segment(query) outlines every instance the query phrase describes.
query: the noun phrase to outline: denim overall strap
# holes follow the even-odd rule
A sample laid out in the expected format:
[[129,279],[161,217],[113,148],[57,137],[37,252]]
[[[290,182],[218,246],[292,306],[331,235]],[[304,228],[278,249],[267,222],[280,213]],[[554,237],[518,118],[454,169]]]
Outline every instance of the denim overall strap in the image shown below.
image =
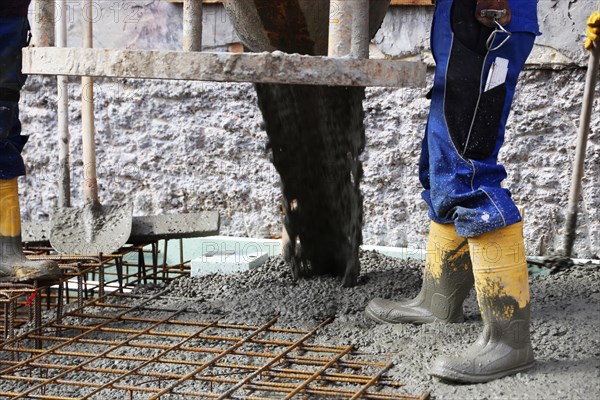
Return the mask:
[[[435,12],[431,37],[431,43],[436,66],[429,118],[423,142],[420,164],[420,179],[424,189],[422,196],[429,206],[429,217],[437,223],[454,223],[458,234],[464,237],[473,237],[521,221],[521,216],[507,189],[501,187],[501,183],[507,176],[505,168],[497,163],[498,153],[504,141],[505,128],[519,75],[531,50],[538,31],[536,2],[532,0],[514,1],[509,2],[516,18],[506,27],[513,35],[495,51],[475,49],[455,34],[452,23],[453,9],[462,0],[438,0]],[[491,48],[497,47],[506,37],[497,33]]]

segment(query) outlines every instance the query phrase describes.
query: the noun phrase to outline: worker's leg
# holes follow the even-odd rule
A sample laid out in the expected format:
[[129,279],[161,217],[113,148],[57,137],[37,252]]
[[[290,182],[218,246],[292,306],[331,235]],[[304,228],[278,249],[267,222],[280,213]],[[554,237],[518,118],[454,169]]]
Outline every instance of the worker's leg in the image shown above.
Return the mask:
[[[498,153],[504,141],[505,128],[519,74],[532,48],[537,27],[528,23],[518,9],[513,9],[513,22],[506,28],[514,30],[511,38],[496,51],[488,51],[485,43],[491,31],[478,24],[474,17],[475,2],[468,0],[455,0],[452,7],[453,0],[440,0],[437,5],[432,33],[432,48],[437,63],[429,117],[420,168],[421,181],[424,187],[423,197],[430,207],[429,215],[432,220],[439,223],[454,223],[458,234],[464,237],[472,237],[519,222],[521,218],[508,190],[502,187],[501,183],[506,177],[506,171],[497,161]],[[499,44],[506,36],[498,34],[494,45]],[[533,19],[535,23],[535,3],[533,2]],[[494,80],[495,84],[488,85],[488,80]]]
[[437,359],[429,374],[446,380],[470,383],[485,382],[522,371],[532,366],[534,362],[533,352],[530,340],[529,324],[530,320],[530,299],[527,270],[523,242],[522,223],[518,223],[468,240],[473,264],[477,296],[484,324],[484,330],[476,342],[458,356],[454,357],[443,356]]
[[27,42],[28,26],[26,18],[0,18],[0,281],[21,281],[35,279],[54,279],[60,276],[60,271],[56,263],[44,261],[30,261],[26,259],[22,249],[19,199],[17,177],[25,174],[25,167],[21,156],[21,152],[27,140],[27,136],[22,136],[18,105],[19,97],[19,92],[24,82],[24,77],[21,73],[21,49]]
[[21,52],[23,47],[27,46],[29,31],[29,24],[27,18],[21,17],[0,17],[0,42],[3,46],[0,46],[0,88],[5,89],[9,89],[19,92],[24,83],[26,77],[21,73],[22,57]]
[[377,298],[370,301],[365,311],[367,316],[378,322],[387,323],[413,323],[418,324],[434,322],[463,322],[463,303],[473,285],[473,275],[469,256],[467,240],[457,235],[453,224],[439,224],[431,221],[423,281],[421,291],[415,299],[399,303]]
[[[430,114],[422,147],[420,163],[420,180],[424,188],[423,197],[430,206],[429,216],[434,222],[429,238],[428,251],[422,291],[415,300],[399,304],[377,298],[368,304],[366,311],[368,316],[381,322],[405,322],[422,323],[436,320],[455,322],[462,319],[462,303],[470,288],[471,272],[459,273],[469,269],[464,262],[457,268],[444,268],[439,265],[449,265],[446,261],[433,262],[430,258],[441,260],[457,250],[466,256],[467,250],[459,250],[460,237],[472,236],[520,221],[520,214],[511,199],[508,190],[501,188],[500,183],[506,175],[504,168],[497,164],[497,155],[504,138],[504,129],[518,76],[532,45],[537,26],[520,23],[521,17],[517,11],[517,23],[533,33],[518,33],[519,39],[512,41],[511,46],[489,53],[486,43],[493,30],[482,25],[474,18],[475,2],[471,0],[439,0],[435,13],[431,37],[432,50],[437,63]],[[491,66],[498,57],[510,59],[505,81],[495,88],[486,91],[483,77],[490,73]],[[444,229],[455,233],[441,240],[437,228],[441,224],[453,224],[452,228]],[[430,270],[449,271],[436,281]],[[443,310],[454,310],[443,319]]]
[[17,178],[0,180],[0,281],[24,281],[36,279],[52,280],[60,277],[61,273],[56,263],[51,261],[31,261],[26,258],[23,252],[21,238],[20,210],[19,206],[18,187]]
[[[529,294],[520,214],[507,189],[501,187],[507,171],[497,162],[498,153],[504,141],[505,128],[519,74],[532,48],[537,31],[535,2],[513,2],[513,21],[505,28],[513,34],[504,44],[505,34],[498,34],[489,50],[485,43],[487,32],[476,25],[474,14],[475,1],[460,0],[440,0],[436,13],[436,24],[432,34],[437,65],[429,123],[426,134],[427,164],[422,166],[421,177],[425,176],[423,197],[430,206],[430,217],[437,222],[454,222],[458,234],[468,238],[478,298],[485,327],[482,336],[467,352],[456,358],[440,358],[430,373],[441,378],[466,382],[482,382],[520,371],[534,363],[529,334]],[[478,31],[481,38],[475,40]]]
[[0,179],[9,179],[26,174],[21,154],[28,137],[21,135],[21,125],[19,119],[19,103],[20,91],[25,79],[21,72],[22,55],[21,55],[22,47],[27,43],[28,27],[27,18],[0,18]]

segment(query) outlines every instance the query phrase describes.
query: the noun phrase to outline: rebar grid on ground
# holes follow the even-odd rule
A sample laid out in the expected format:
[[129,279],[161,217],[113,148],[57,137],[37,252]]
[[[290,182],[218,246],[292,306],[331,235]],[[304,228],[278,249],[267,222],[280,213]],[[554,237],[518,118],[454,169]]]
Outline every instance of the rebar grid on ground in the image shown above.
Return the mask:
[[[125,286],[134,286],[139,283],[158,282],[156,278],[162,275],[169,276],[170,267],[164,263],[161,269],[167,271],[167,273],[158,270],[158,243],[126,246],[117,253],[106,256],[102,255],[92,256],[73,256],[52,254],[51,248],[41,246],[24,249],[30,260],[47,260],[56,261],[63,272],[64,276],[59,282],[46,282],[18,283],[0,282],[0,303],[3,307],[3,312],[0,316],[0,338],[12,338],[16,329],[32,321],[36,329],[41,322],[42,304],[48,309],[56,309],[57,320],[61,318],[62,310],[65,304],[76,301],[80,307],[85,299],[89,299],[97,295],[102,295],[107,288],[123,291]],[[133,253],[139,254],[137,264],[125,262],[123,257]],[[146,246],[151,246],[152,261],[149,265],[145,261]],[[181,267],[175,266],[175,272],[170,276],[181,276]]]
[[408,399],[428,398],[427,392],[418,396],[402,393],[402,384],[382,377],[393,364],[379,360],[384,356],[369,356],[357,353],[352,346],[333,346],[316,343],[320,330],[331,321],[327,320],[309,331],[276,327],[277,317],[258,327],[223,323],[216,320],[200,321],[201,315],[180,303],[175,304],[161,293],[149,297],[111,292],[63,315],[60,321],[54,320],[18,337],[6,341],[0,347],[0,398],[64,399],[73,400],[114,398],[135,399],[173,399],[193,397],[206,398],[266,399],[281,398]]

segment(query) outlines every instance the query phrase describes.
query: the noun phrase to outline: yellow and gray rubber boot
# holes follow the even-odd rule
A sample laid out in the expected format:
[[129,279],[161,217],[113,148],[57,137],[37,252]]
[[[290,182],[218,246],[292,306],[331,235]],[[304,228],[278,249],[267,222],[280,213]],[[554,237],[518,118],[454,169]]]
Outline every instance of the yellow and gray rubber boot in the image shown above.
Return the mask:
[[467,239],[460,237],[456,232],[453,224],[439,224],[431,221],[427,249],[427,253],[421,291],[416,298],[402,302],[394,302],[386,299],[376,298],[370,301],[366,308],[365,312],[368,317],[378,322],[385,323],[405,323],[422,324],[436,322],[444,322],[448,323],[463,322],[463,304],[473,285],[473,276],[469,254]]
[[33,280],[55,280],[61,277],[61,272],[56,262],[48,261],[32,261],[27,259],[22,248],[20,214],[17,178],[6,180],[0,178],[0,282],[21,282]]
[[439,357],[430,371],[430,375],[446,380],[464,383],[477,383],[490,381],[508,375],[514,374],[529,368],[534,364],[534,357],[530,339],[530,299],[527,268],[523,240],[522,222],[469,239],[470,252],[472,257],[476,291],[484,325],[484,330],[475,343],[457,357]]

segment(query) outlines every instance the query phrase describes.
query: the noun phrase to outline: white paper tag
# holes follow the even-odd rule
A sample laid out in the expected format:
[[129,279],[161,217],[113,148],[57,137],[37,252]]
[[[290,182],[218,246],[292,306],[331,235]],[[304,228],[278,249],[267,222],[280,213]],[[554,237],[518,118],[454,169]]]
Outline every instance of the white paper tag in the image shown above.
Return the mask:
[[492,89],[505,83],[508,71],[509,60],[498,56],[491,66],[485,88],[485,91],[488,91]]

